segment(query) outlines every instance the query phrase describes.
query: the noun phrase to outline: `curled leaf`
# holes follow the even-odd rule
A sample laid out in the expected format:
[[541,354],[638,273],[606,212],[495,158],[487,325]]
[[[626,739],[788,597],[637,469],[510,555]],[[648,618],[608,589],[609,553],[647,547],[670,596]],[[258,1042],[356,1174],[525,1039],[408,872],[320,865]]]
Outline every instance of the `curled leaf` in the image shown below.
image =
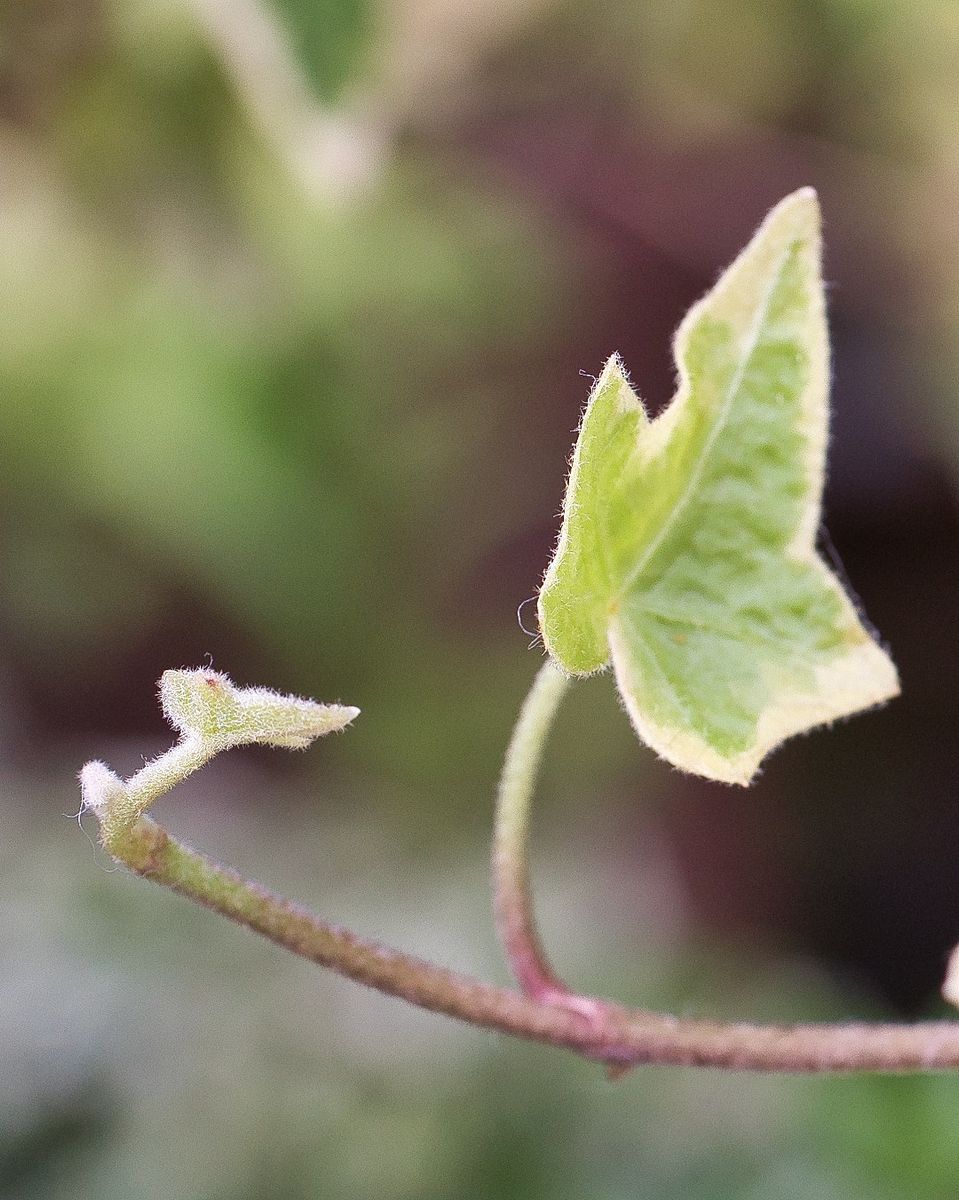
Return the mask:
[[191,737],[220,749],[242,744],[256,743],[295,749],[306,748],[316,737],[343,729],[360,713],[356,707],[320,703],[264,688],[239,688],[225,674],[210,670],[167,670],[160,680],[160,697],[165,717],[184,738]]
[[679,391],[662,415],[650,422],[617,357],[610,359],[590,395],[575,449],[558,545],[539,596],[540,625],[549,653],[570,673],[590,673],[612,662],[623,700],[638,734],[671,764],[717,780],[747,784],[766,753],[790,735],[886,700],[899,692],[895,666],[864,626],[838,580],[816,552],[828,422],[828,357],[817,199],[810,188],[783,199],[766,219],[748,247],[683,321],[675,339]]

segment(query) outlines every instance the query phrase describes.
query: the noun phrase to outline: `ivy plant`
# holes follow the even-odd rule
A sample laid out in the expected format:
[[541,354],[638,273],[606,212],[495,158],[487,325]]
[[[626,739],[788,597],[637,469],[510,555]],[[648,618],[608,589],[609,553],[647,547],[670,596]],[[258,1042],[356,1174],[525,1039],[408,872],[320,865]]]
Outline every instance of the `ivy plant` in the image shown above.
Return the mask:
[[[337,927],[180,843],[146,814],[156,799],[223,749],[248,742],[302,749],[320,735],[346,728],[359,711],[237,685],[212,669],[167,671],[160,682],[161,702],[180,742],[126,781],[98,761],[81,771],[82,807],[97,816],[102,844],[117,861],[263,934],[287,949],[378,990],[466,1022],[570,1049],[619,1073],[642,1062],[785,1071],[916,1070],[959,1066],[959,1022],[774,1026],[681,1019],[575,993],[555,974],[534,923],[527,854],[530,801],[552,721],[571,680],[612,666],[620,696],[639,737],[673,766],[727,784],[749,784],[765,755],[791,735],[886,701],[898,693],[896,668],[816,549],[828,428],[828,352],[817,198],[804,188],[777,204],[740,256],[683,320],[674,342],[679,389],[665,412],[651,421],[616,355],[607,362],[589,397],[575,445],[558,543],[538,597],[539,624],[547,656],[516,721],[500,781],[493,846],[493,873],[497,927],[518,988],[503,988],[457,974]],[[944,985],[947,999],[959,995],[959,966]]]

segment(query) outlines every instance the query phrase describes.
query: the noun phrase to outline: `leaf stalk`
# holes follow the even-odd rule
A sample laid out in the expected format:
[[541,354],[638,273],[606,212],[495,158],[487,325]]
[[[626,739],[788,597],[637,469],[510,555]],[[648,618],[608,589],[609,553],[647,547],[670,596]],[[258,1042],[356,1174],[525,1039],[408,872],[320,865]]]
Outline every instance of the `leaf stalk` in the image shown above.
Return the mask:
[[561,703],[569,688],[569,679],[549,657],[539,671],[522,706],[506,752],[496,802],[492,855],[493,906],[497,930],[512,974],[522,991],[533,998],[548,1000],[569,991],[550,964],[537,929],[533,905],[528,852],[531,804],[548,736]]
[[350,979],[433,1012],[513,1036],[568,1049],[588,1059],[626,1067],[644,1064],[708,1067],[765,1072],[834,1073],[868,1070],[898,1073],[959,1068],[959,1022],[934,1022],[913,1025],[851,1024],[776,1026],[685,1019],[603,1003],[592,1019],[566,1005],[544,1001],[459,974],[325,922],[311,912],[181,844],[146,816],[115,832],[109,848],[114,857],[134,871],[265,936],[278,945]]

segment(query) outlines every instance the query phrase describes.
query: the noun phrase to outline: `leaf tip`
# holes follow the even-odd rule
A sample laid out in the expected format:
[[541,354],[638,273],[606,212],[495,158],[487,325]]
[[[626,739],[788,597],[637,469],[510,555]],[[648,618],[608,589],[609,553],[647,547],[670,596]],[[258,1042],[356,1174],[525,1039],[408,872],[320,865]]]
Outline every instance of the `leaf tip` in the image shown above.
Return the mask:
[[614,351],[606,359],[596,383],[597,388],[612,379],[617,377],[627,379],[627,374],[623,357],[618,351]]
[[786,196],[780,203],[784,205],[790,203],[811,205],[818,210],[819,206],[818,195],[817,191],[812,185],[804,185]]
[[789,226],[799,231],[808,231],[818,236],[821,222],[821,210],[817,191],[812,186],[804,186],[789,194],[773,207],[760,228],[769,228],[775,225]]
[[646,414],[638,394],[632,384],[622,356],[618,352],[614,352],[606,360],[599,376],[596,380],[591,392],[590,399],[584,412],[584,422],[591,402],[609,389],[614,391],[617,410],[621,413],[630,413],[639,410],[644,419]]
[[305,749],[318,737],[345,729],[361,711],[356,707],[337,704],[326,704],[262,688],[244,688],[237,691],[239,715],[230,737],[237,744],[256,742],[281,748]]

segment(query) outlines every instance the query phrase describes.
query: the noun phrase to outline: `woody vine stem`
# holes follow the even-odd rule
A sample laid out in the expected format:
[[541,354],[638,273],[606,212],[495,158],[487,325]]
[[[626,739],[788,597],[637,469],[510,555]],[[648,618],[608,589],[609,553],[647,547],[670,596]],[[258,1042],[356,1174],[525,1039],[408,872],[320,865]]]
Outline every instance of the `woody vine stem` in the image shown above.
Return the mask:
[[181,733],[180,743],[125,782],[100,762],[88,763],[81,774],[85,809],[97,814],[103,846],[120,864],[228,917],[301,956],[384,993],[477,1026],[564,1048],[619,1071],[642,1063],[785,1072],[910,1071],[959,1067],[959,1023],[761,1025],[678,1018],[571,993],[554,974],[540,945],[533,922],[526,854],[529,801],[552,720],[568,684],[564,676],[548,662],[539,674],[523,708],[507,754],[500,793],[494,849],[494,873],[498,926],[521,991],[503,988],[456,973],[328,923],[307,910],[178,842],[145,813],[155,799],[222,749],[249,742],[300,748],[320,734],[344,727],[358,710],[320,705],[258,689],[237,689],[227,677],[211,671],[167,671],[160,685],[165,714]]

